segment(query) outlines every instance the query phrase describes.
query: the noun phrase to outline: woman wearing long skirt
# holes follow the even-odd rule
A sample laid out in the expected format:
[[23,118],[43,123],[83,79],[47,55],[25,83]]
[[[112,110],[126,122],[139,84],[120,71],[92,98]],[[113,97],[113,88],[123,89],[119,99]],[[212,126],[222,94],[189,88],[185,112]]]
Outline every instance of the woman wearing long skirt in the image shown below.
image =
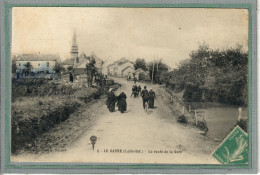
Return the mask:
[[154,108],[154,103],[155,93],[152,88],[151,88],[149,92],[149,101],[148,105],[149,103],[149,108]]
[[118,98],[118,110],[122,113],[124,113],[127,109],[127,105],[126,101],[127,97],[125,93],[124,92],[123,90],[119,95]]
[[108,90],[110,91],[108,95],[108,97],[106,102],[107,108],[108,108],[110,112],[114,112],[115,110],[115,104],[117,100],[117,99],[114,92],[113,93],[113,89]]

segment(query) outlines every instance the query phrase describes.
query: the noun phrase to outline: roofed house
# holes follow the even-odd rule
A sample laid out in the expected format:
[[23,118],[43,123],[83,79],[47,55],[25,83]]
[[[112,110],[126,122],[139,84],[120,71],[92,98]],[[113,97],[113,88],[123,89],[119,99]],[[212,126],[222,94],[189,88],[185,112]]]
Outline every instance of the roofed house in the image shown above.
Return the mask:
[[85,53],[83,52],[78,56],[80,57],[78,57],[74,60],[73,71],[74,72],[78,74],[85,73],[86,67],[86,66],[90,61],[90,57],[87,57]]
[[73,72],[76,74],[79,74],[86,73],[86,66],[91,60],[95,60],[95,65],[97,69],[98,73],[102,73],[102,66],[104,62],[99,58],[97,56],[93,54],[90,56],[85,56],[87,55],[83,52],[82,52],[79,57],[76,58],[74,62],[73,68]]
[[124,68],[121,72],[121,76],[123,77],[127,77],[129,79],[135,78],[134,77],[133,73],[135,72],[134,68],[130,66],[128,66]]
[[113,76],[117,76],[122,77],[125,75],[123,73],[126,68],[131,67],[134,71],[134,63],[130,61],[125,58],[121,58],[120,60],[116,61],[108,66],[108,73]]
[[87,78],[86,72],[87,74],[86,70],[86,66],[90,61],[90,57],[87,57],[85,53],[83,52],[74,60],[73,71],[72,70],[74,78],[77,82],[77,80],[80,81],[84,79],[85,81]]
[[107,75],[109,75],[109,65],[111,68],[111,63],[112,63],[114,62],[110,59],[111,60],[107,60],[103,63],[102,68],[102,74]]
[[25,66],[28,62],[31,66],[30,71],[36,73],[40,72],[49,73],[55,73],[55,68],[57,61],[60,61],[60,59],[59,55],[43,54],[22,54],[15,57],[15,62],[17,67],[16,72],[18,73],[22,73],[27,69],[29,69]]
[[110,75],[114,76],[116,74],[117,70],[114,69],[116,69],[116,65],[117,64],[113,63],[107,66],[107,74]]
[[73,68],[74,62],[76,60],[72,59],[68,59],[64,61],[61,63],[61,64],[66,71],[67,69],[68,71],[69,67]]
[[138,81],[140,78],[140,74],[147,75],[148,73],[142,69],[140,68],[138,68],[138,69],[133,72],[133,73],[137,79]]
[[87,74],[86,65],[91,62],[90,61],[94,59],[96,63],[95,64],[96,67],[99,73],[102,73],[102,69],[103,61],[95,55],[92,52],[92,55],[88,56],[83,52],[78,56],[78,46],[76,37],[76,33],[74,33],[72,42],[71,51],[71,59],[69,60],[73,60],[73,67],[72,71],[73,77],[76,83],[78,79],[78,81],[86,81],[87,77],[86,78]]
[[104,61],[99,58],[94,54],[92,54],[90,58],[95,60],[96,64],[95,62],[95,65],[97,69],[98,73],[102,74],[103,72],[102,73],[102,69],[104,62]]

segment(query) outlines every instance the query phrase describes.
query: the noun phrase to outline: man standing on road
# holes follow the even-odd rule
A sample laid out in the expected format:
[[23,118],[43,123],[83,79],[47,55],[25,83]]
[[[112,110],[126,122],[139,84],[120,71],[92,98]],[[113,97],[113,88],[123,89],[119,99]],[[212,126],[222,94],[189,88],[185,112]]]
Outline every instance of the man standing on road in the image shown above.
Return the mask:
[[149,98],[149,94],[147,88],[146,90],[146,86],[144,86],[144,88],[141,92],[141,96],[143,100],[143,107],[145,110],[145,103],[148,102]]
[[154,108],[154,103],[155,93],[152,88],[151,88],[149,92],[149,108]]
[[137,80],[135,76],[134,78],[134,83],[135,85]]

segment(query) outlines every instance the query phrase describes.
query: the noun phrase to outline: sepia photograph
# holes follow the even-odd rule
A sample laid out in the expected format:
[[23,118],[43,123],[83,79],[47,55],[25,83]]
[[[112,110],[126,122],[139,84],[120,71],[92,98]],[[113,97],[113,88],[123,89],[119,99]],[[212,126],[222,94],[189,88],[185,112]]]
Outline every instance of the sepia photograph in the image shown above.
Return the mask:
[[249,95],[250,67],[249,44],[249,10],[241,8],[162,8],[82,7],[12,7],[10,54],[11,80],[10,156],[11,162],[57,162],[80,163],[117,163],[164,164],[249,165],[249,125],[250,117]]

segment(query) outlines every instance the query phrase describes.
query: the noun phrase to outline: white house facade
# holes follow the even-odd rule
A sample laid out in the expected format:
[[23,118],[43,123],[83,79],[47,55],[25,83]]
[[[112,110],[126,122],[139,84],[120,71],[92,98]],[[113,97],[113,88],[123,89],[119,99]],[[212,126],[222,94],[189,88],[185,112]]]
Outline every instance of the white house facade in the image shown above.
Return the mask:
[[26,54],[22,55],[19,55],[15,58],[16,70],[17,73],[21,73],[25,70],[29,68],[26,67],[26,64],[30,63],[31,66],[30,71],[36,73],[42,72],[45,73],[55,73],[55,67],[58,60],[59,62],[59,56],[55,55],[49,55],[31,54]]
[[133,74],[135,71],[133,67],[129,66],[127,67],[126,68],[122,70],[121,75],[122,77],[126,77],[132,79],[134,77]]
[[[109,65],[107,69],[108,69],[108,73],[113,76],[117,76],[122,77],[126,75],[122,73],[124,72],[123,69],[124,71],[127,67],[129,71],[130,69],[133,70],[134,70],[134,63],[124,58],[121,59]],[[128,68],[129,66],[131,68]]]
[[122,70],[126,70],[124,69],[128,68],[128,70],[131,70],[129,69],[130,67],[133,71],[134,69],[134,64],[130,62],[126,62],[123,64],[118,66],[118,75],[120,76],[124,76],[123,73],[124,71]]

